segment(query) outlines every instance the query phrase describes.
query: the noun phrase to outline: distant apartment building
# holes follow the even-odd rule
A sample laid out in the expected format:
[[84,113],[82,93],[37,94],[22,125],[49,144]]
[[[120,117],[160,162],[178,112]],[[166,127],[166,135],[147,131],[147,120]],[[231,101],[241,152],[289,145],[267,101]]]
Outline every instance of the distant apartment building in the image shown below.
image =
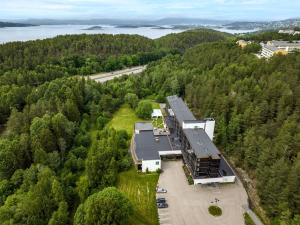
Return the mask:
[[295,35],[299,35],[300,33],[300,31],[297,31],[289,29],[290,30],[279,30],[278,34],[279,33],[284,34]]
[[287,29],[289,30],[279,30],[278,33],[284,34],[288,34],[293,35],[295,31],[293,30]]
[[279,54],[285,55],[290,53],[294,51],[299,51],[300,49],[300,41],[289,42],[287,41],[268,41],[266,44],[262,43],[261,42],[262,49],[261,56],[266,58],[270,58],[274,55]]

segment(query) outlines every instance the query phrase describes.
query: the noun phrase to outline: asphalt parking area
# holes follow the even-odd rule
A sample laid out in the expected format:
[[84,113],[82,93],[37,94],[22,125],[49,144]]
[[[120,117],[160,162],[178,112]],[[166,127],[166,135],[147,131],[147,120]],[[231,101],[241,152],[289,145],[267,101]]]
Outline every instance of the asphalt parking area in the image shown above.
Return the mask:
[[[158,209],[159,219],[161,225],[244,225],[243,213],[244,211],[243,206],[247,204],[247,195],[240,181],[238,181],[234,184],[215,185],[215,186],[188,185],[182,167],[182,161],[163,161],[162,166],[163,172],[160,176],[158,184],[161,187],[166,188],[168,192],[164,194],[157,194],[157,197],[165,197],[169,206],[167,209]],[[223,214],[219,217],[213,217],[208,212],[208,207],[213,204],[215,204],[215,199],[219,199],[217,205],[222,208]]]

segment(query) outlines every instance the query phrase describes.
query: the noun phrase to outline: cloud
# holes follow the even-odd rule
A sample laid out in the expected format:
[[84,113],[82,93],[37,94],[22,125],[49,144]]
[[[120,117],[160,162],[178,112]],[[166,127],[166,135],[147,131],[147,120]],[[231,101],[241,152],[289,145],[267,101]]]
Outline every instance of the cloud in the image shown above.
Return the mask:
[[94,0],[7,0],[0,0],[0,17],[9,19],[22,18],[97,18],[105,17],[108,18],[148,18],[152,19],[171,16],[202,17],[208,17],[212,19],[271,19],[297,17],[300,10],[300,1],[288,0],[283,1],[277,0],[184,0]]

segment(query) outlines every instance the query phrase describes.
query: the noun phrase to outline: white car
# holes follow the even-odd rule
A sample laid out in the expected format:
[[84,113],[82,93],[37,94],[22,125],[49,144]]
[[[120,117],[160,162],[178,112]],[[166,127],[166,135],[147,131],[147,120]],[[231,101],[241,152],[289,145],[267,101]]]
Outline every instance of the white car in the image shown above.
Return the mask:
[[157,187],[156,190],[157,193],[167,193],[167,190],[163,188]]

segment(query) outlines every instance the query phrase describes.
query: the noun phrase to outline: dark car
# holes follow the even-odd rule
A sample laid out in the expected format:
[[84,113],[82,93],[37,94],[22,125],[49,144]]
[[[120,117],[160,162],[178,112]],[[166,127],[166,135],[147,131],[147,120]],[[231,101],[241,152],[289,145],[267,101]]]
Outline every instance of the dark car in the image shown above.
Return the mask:
[[157,207],[160,208],[168,208],[168,204],[166,203],[157,203]]
[[156,203],[166,203],[166,199],[164,198],[157,198],[156,201]]

